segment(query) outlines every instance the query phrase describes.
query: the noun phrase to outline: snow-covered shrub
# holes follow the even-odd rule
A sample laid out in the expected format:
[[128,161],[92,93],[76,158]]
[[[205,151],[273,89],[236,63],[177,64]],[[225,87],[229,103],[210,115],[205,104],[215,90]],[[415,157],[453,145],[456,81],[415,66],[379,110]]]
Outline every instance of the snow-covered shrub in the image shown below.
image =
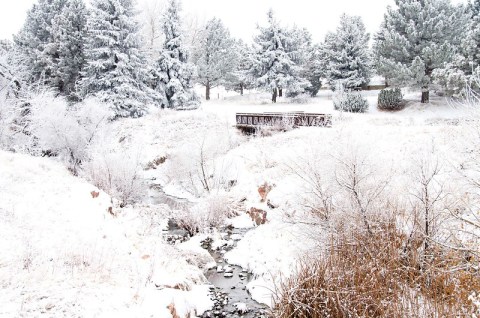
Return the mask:
[[333,185],[332,177],[329,173],[330,169],[324,169],[330,164],[328,161],[329,156],[317,151],[310,153],[304,153],[287,164],[288,169],[301,184],[301,192],[300,196],[303,207],[306,211],[305,215],[301,215],[302,218],[312,217],[315,223],[329,220],[331,215],[334,210],[333,197],[334,193],[332,183]]
[[184,190],[195,196],[201,196],[202,193],[209,193],[217,189],[227,189],[228,176],[236,168],[229,165],[228,159],[220,158],[236,145],[236,136],[230,134],[230,132],[219,127],[210,131],[197,130],[197,135],[188,137],[190,138],[182,145],[178,145],[167,164],[167,175],[173,180],[179,183]]
[[142,177],[142,168],[139,154],[132,151],[126,151],[123,149],[101,149],[91,154],[91,160],[84,165],[84,172],[86,176],[94,185],[103,190],[113,197],[120,201],[120,206],[123,207],[128,204],[136,203],[145,193],[146,186]]
[[335,110],[341,111],[343,112],[362,113],[367,111],[369,106],[368,101],[364,98],[360,92],[350,91],[348,90],[338,89],[335,94],[333,100]]
[[380,91],[378,98],[378,108],[382,110],[397,110],[401,109],[404,105],[403,100],[403,95],[400,89],[399,88],[395,88],[393,89],[384,89]]
[[30,121],[31,131],[37,142],[35,151],[44,152],[59,156],[74,174],[78,174],[78,169],[82,162],[88,160],[89,156],[89,148],[102,133],[112,114],[106,105],[99,103],[94,100],[89,100],[81,104],[69,105],[64,98],[56,97],[50,92],[45,92],[35,96],[29,101],[31,105],[31,113],[29,117]]
[[224,223],[227,218],[238,216],[241,210],[241,205],[226,194],[219,194],[211,195],[203,201],[199,203],[187,210],[176,211],[175,218],[179,225],[187,231],[192,236],[197,233],[212,228],[220,228]]
[[311,98],[311,96],[307,94],[300,94],[289,98],[289,102],[293,104],[308,104]]
[[11,129],[11,125],[13,120],[14,110],[14,106],[7,100],[2,100],[0,96],[0,149],[7,149],[10,143],[9,140],[12,133]]

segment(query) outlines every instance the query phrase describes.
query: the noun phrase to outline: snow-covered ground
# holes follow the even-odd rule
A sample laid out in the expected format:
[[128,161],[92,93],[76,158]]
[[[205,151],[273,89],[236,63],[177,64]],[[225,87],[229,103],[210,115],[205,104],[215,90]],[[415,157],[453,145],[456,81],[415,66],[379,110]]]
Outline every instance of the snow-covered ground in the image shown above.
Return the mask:
[[[48,317],[70,317],[74,316],[91,317],[171,317],[168,305],[174,302],[180,315],[185,315],[187,311],[202,313],[210,306],[207,282],[200,269],[187,263],[185,255],[192,253],[164,245],[158,235],[145,235],[147,224],[138,214],[142,211],[149,214],[148,207],[140,207],[136,209],[112,210],[119,215],[115,218],[107,211],[113,205],[109,196],[83,180],[72,176],[61,164],[45,158],[38,158],[0,151],[0,287],[1,317],[35,317],[44,314]],[[91,191],[99,192],[98,197],[93,198]]]
[[[461,108],[439,97],[434,97],[430,105],[420,105],[418,93],[407,93],[408,103],[406,109],[396,112],[379,112],[375,106],[378,92],[365,92],[371,109],[365,114],[344,114],[334,110],[330,91],[321,91],[319,97],[295,102],[281,98],[278,104],[270,104],[268,94],[254,93],[243,96],[230,96],[204,103],[199,110],[186,112],[156,111],[144,118],[119,120],[111,125],[112,138],[106,140],[105,148],[121,148],[124,153],[136,152],[143,168],[158,158],[166,158],[157,168],[143,170],[143,178],[161,185],[168,196],[188,199],[194,206],[189,212],[198,214],[198,220],[208,223],[218,210],[233,209],[240,215],[226,222],[238,227],[252,228],[231,252],[226,255],[227,260],[253,272],[257,277],[247,286],[255,299],[270,305],[275,280],[281,275],[291,274],[299,257],[318,251],[324,238],[306,220],[309,188],[298,176],[299,169],[313,165],[318,168],[325,180],[334,180],[335,159],[349,153],[364,155],[376,177],[381,178],[390,174],[411,175],[412,162],[421,153],[431,153],[433,148],[448,170],[452,171],[458,156],[466,147],[463,143],[467,129],[461,124],[473,116],[471,109]],[[183,318],[188,312],[200,314],[211,306],[204,270],[211,265],[211,256],[200,248],[200,241],[208,235],[204,233],[183,244],[171,247],[162,242],[161,231],[166,226],[167,218],[180,212],[151,203],[152,190],[146,190],[143,201],[123,209],[119,208],[116,200],[81,178],[72,176],[60,163],[48,158],[39,158],[0,151],[0,305],[0,317],[25,317],[38,316],[42,313],[52,317],[84,316],[89,317],[172,317],[168,305],[175,304],[178,315]],[[306,127],[266,137],[243,137],[234,127],[236,112],[265,112],[299,111],[334,114],[333,128]],[[267,223],[256,227],[246,212],[253,207],[267,211]],[[267,198],[275,209],[260,201],[258,188],[265,184],[273,187]],[[398,178],[391,187],[408,187],[409,178]],[[202,182],[201,167],[207,170],[208,191]],[[91,191],[100,192],[97,198],[92,197]]]

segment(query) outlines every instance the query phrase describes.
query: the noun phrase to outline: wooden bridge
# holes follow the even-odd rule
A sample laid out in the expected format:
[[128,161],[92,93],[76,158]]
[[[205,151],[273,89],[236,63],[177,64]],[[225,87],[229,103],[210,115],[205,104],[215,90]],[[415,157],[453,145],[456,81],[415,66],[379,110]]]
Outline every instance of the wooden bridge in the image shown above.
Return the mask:
[[253,130],[262,126],[271,126],[273,127],[277,126],[281,129],[283,127],[289,127],[294,128],[303,126],[332,127],[332,115],[330,114],[307,113],[301,112],[290,112],[286,113],[270,112],[265,113],[236,113],[236,127],[246,131]]

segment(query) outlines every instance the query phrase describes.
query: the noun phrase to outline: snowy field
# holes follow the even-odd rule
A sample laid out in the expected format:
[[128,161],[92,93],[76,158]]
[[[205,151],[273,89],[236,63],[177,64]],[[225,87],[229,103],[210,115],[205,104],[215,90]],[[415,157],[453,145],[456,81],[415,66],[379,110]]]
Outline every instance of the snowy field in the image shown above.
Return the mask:
[[[358,156],[368,163],[375,179],[392,178],[389,189],[412,189],[413,163],[420,158],[436,157],[443,164],[445,177],[450,179],[472,145],[469,121],[476,119],[476,113],[436,96],[430,105],[417,104],[418,94],[407,94],[407,108],[397,112],[379,112],[375,107],[377,92],[365,92],[371,109],[365,114],[347,114],[334,111],[330,93],[326,92],[304,104],[294,104],[281,98],[277,105],[269,104],[267,95],[229,96],[203,104],[199,110],[185,112],[157,111],[141,119],[123,119],[110,124],[103,146],[107,149],[120,149],[125,156],[138,158],[143,181],[159,184],[167,195],[188,200],[192,206],[188,211],[178,211],[164,204],[155,204],[155,191],[146,187],[135,204],[120,209],[118,201],[88,182],[88,176],[75,177],[54,158],[37,158],[17,153],[0,152],[0,243],[2,253],[0,257],[0,316],[5,317],[113,317],[172,317],[172,311],[166,307],[173,304],[179,317],[200,315],[211,306],[205,272],[215,264],[209,254],[200,247],[200,241],[210,236],[218,244],[222,244],[217,230],[203,231],[188,242],[171,246],[162,241],[162,233],[169,218],[188,212],[195,223],[210,226],[213,217],[239,228],[252,228],[225,257],[230,263],[239,265],[256,275],[247,287],[256,300],[271,305],[274,283],[278,276],[291,274],[299,257],[320,250],[328,232],[309,223],[308,202],[312,199],[310,186],[298,177],[303,169],[314,168],[331,185],[339,157]],[[243,136],[233,126],[236,112],[293,111],[333,113],[333,128],[300,128],[266,137]],[[267,224],[256,226],[246,212],[253,207],[267,211]],[[258,188],[265,183],[273,187],[266,202],[260,202]],[[208,171],[208,192],[199,178],[198,162]],[[146,169],[155,158],[166,158],[154,169]],[[232,209],[237,213],[225,216],[223,211]],[[454,186],[462,189],[460,180]]]

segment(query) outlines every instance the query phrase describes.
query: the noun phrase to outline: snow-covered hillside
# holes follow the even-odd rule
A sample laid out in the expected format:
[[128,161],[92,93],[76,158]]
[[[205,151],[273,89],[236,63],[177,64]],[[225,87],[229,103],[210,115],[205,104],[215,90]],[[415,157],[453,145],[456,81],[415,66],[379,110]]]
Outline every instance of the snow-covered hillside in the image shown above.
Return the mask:
[[48,159],[0,151],[0,248],[1,317],[30,317],[44,314],[49,317],[110,317],[114,316],[127,317],[172,317],[166,306],[175,303],[180,314],[195,310],[200,313],[209,307],[208,287],[201,285],[206,282],[201,270],[187,263],[181,251],[164,244],[158,235],[146,235],[149,226],[140,213],[154,213],[144,206],[137,209],[117,210],[109,196],[83,180],[72,176],[68,170],[59,163]]

